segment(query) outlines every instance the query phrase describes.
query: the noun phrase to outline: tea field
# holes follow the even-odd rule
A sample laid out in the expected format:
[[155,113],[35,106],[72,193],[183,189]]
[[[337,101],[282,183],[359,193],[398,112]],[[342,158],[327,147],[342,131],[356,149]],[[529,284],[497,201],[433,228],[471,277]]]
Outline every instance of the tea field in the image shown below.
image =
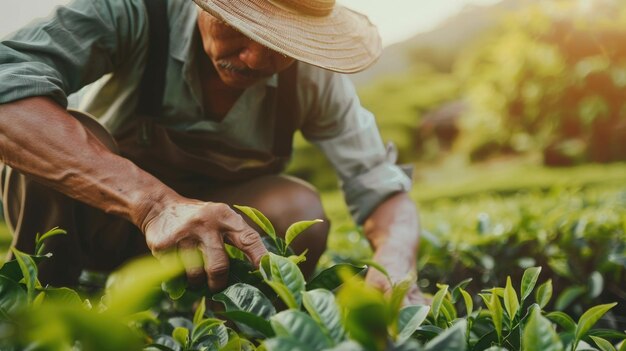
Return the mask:
[[[179,262],[173,258],[165,265],[147,257],[134,262],[109,277],[104,294],[78,289],[45,287],[38,283],[36,262],[46,257],[17,253],[17,260],[6,263],[0,270],[0,349],[5,350],[306,350],[502,350],[625,350],[626,304],[626,165],[592,165],[562,169],[547,169],[532,165],[508,165],[466,170],[462,173],[421,171],[412,194],[420,206],[423,230],[418,263],[418,286],[431,297],[429,305],[402,306],[402,300],[410,281],[398,283],[389,296],[367,286],[361,278],[365,269],[378,269],[362,265],[372,253],[358,229],[351,224],[338,192],[323,195],[333,227],[328,249],[314,278],[305,281],[297,265],[304,257],[292,255],[287,242],[276,237],[272,226],[253,208],[245,211],[268,234],[266,244],[272,253],[263,259],[260,270],[253,271],[237,250],[229,248],[231,259],[231,286],[218,294],[186,287]],[[313,222],[296,225],[288,237],[295,237]],[[38,246],[45,253],[44,238]]]

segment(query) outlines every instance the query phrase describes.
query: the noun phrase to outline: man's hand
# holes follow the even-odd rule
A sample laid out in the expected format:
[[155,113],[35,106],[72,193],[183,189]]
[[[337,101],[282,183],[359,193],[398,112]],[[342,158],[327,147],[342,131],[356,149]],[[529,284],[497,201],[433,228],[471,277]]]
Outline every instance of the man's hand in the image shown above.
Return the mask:
[[404,302],[405,305],[416,304],[424,304],[429,303],[421,294],[415,282],[417,277],[416,264],[419,225],[416,207],[406,193],[399,193],[382,202],[372,213],[364,223],[364,231],[374,250],[374,260],[383,266],[389,275],[390,279],[377,270],[371,268],[366,277],[366,281],[387,294],[392,290],[392,284],[396,284],[408,278],[414,280]]
[[366,282],[387,294],[391,294],[392,284],[397,284],[408,279],[412,281],[411,285],[402,305],[430,304],[429,300],[423,296],[416,283],[416,273],[415,253],[406,251],[406,248],[394,248],[392,244],[379,248],[375,253],[373,259],[384,267],[389,275],[389,280],[381,271],[370,267],[366,276]]
[[[229,267],[229,260],[224,248],[224,241],[242,250],[254,265],[258,267],[261,257],[267,252],[259,234],[246,223],[244,219],[227,205],[222,203],[204,202],[184,199],[167,206],[155,215],[148,217],[142,228],[145,234],[147,246],[156,257],[165,250],[178,249],[190,283],[198,283],[206,276],[210,290],[215,291],[223,289],[227,283]],[[201,253],[202,261],[196,256],[197,250]]]

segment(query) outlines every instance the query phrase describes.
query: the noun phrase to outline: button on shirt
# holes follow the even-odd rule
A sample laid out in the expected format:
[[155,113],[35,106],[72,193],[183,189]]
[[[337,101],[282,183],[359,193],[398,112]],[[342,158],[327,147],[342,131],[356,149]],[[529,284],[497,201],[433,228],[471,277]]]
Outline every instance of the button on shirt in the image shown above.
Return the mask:
[[[32,96],[49,96],[63,106],[68,106],[68,96],[93,83],[81,91],[79,108],[94,115],[114,135],[135,117],[139,85],[147,55],[148,35],[148,20],[142,0],[77,0],[59,9],[49,18],[21,29],[0,43],[0,104]],[[348,206],[355,221],[361,224],[375,207],[392,193],[409,190],[411,183],[405,173],[388,159],[373,115],[361,106],[353,86],[346,76],[299,62],[297,89],[299,112],[297,123],[304,137],[322,150],[337,171]],[[170,42],[162,120],[158,122],[176,130],[209,132],[240,146],[262,150],[272,150],[275,113],[268,113],[264,103],[270,89],[277,89],[277,74],[247,88],[222,121],[218,122],[204,117],[200,85],[195,57],[201,48],[196,21],[199,8],[190,0],[167,0]]]

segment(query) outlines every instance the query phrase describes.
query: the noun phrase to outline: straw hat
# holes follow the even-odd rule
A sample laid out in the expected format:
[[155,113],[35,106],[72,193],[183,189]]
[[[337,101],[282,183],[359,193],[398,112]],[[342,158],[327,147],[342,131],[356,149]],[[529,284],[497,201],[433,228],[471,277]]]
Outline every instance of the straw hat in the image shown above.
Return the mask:
[[374,62],[381,53],[381,41],[376,28],[366,16],[336,4],[334,0],[193,0],[203,9],[232,26],[251,39],[271,49],[303,62],[341,73],[353,73],[363,70]]

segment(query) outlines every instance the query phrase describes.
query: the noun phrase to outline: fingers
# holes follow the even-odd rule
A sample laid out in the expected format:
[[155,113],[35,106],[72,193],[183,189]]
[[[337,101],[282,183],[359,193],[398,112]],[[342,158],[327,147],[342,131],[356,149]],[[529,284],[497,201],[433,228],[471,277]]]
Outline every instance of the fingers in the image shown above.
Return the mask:
[[240,249],[245,254],[255,267],[258,267],[261,259],[268,252],[264,245],[258,232],[257,232],[244,223],[244,227],[239,230],[230,230],[225,232],[225,236],[232,245]]
[[192,285],[198,285],[203,282],[205,273],[203,265],[203,258],[201,253],[198,249],[196,240],[184,239],[178,243],[178,255],[184,267],[188,281]]
[[226,287],[228,281],[229,263],[229,259],[227,253],[225,252],[223,240],[221,235],[213,235],[198,246],[201,249],[204,260],[204,270],[207,277],[207,282],[210,290],[214,292],[221,290]]

